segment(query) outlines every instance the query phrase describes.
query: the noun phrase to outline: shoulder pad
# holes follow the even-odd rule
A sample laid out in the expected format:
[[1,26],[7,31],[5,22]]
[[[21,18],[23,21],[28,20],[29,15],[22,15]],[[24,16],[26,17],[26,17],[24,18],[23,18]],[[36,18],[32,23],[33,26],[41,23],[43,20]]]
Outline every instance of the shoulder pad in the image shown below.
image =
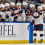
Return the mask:
[[40,11],[39,14],[42,15],[42,11]]

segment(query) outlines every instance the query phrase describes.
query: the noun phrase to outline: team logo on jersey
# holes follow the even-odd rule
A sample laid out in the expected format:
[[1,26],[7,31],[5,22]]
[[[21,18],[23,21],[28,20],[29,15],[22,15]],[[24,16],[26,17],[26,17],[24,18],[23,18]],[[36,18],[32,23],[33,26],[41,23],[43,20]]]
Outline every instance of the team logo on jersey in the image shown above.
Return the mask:
[[39,14],[35,12],[34,15],[35,16],[37,17],[38,15]]

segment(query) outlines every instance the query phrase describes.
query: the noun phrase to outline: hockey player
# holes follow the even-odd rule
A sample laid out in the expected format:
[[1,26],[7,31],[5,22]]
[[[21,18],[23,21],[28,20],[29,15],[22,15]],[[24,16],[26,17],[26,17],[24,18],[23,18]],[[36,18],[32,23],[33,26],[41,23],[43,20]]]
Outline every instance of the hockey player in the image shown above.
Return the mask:
[[15,4],[16,3],[12,2],[10,4],[10,10],[13,11],[15,10]]
[[27,2],[23,2],[22,5],[22,9],[27,9],[27,4],[28,6]]
[[24,10],[26,17],[26,22],[29,17],[29,7],[26,5],[28,5],[27,2],[23,2],[22,6],[23,4],[22,9]]
[[7,19],[6,21],[13,22],[13,17],[11,15],[12,13],[10,9],[10,4],[9,3],[5,3],[5,10],[7,11],[5,11]]
[[14,12],[15,16],[14,18],[16,22],[25,22],[25,13],[22,9],[21,11],[21,3],[17,3],[17,8]]
[[[11,2],[10,5],[10,9],[12,14],[10,15],[14,15],[14,12],[16,8],[15,9],[16,6],[14,2]],[[14,16],[12,16],[13,18],[13,22],[14,20]]]
[[33,18],[33,16],[32,16],[34,12],[35,6],[34,4],[30,4],[29,13],[29,18],[25,20],[29,21],[27,22],[32,22]]
[[10,8],[9,5],[10,7],[9,3],[5,3],[5,7],[6,19],[7,17],[6,22],[8,22],[9,16],[10,13],[7,11],[11,11],[8,9]]
[[5,11],[5,6],[6,5],[2,4],[0,6],[0,20],[1,22],[5,22],[6,19],[5,14],[6,16]]
[[34,41],[32,42],[36,42],[37,32],[38,30],[40,34],[40,39],[39,43],[42,43],[43,41],[43,19],[42,8],[43,7],[39,6],[37,8],[37,12],[36,10],[32,16],[34,17],[34,23],[35,21],[34,26],[33,35]]

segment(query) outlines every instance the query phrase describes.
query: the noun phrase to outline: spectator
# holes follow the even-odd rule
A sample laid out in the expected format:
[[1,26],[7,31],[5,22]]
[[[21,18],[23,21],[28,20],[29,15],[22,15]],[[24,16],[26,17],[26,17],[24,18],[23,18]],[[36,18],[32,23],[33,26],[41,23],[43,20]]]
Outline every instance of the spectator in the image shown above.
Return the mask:
[[0,4],[4,3],[4,0],[0,0]]
[[37,3],[43,3],[45,1],[43,0],[36,0]]
[[15,2],[15,0],[5,0],[6,3]]
[[21,2],[21,4],[23,0],[16,0],[16,4],[17,2]]
[[45,0],[43,0],[43,3],[45,3]]

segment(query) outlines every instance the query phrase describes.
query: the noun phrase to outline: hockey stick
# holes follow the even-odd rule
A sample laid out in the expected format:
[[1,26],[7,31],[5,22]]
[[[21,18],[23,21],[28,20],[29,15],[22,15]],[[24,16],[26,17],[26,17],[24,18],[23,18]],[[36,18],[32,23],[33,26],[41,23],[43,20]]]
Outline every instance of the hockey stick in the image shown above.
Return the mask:
[[29,24],[27,28],[29,31],[29,26],[32,25],[34,25],[35,21],[33,20],[30,25]]
[[28,25],[27,29],[29,30],[29,26],[31,25]]
[[4,21],[7,19],[3,19],[3,20],[0,21],[5,25]]

